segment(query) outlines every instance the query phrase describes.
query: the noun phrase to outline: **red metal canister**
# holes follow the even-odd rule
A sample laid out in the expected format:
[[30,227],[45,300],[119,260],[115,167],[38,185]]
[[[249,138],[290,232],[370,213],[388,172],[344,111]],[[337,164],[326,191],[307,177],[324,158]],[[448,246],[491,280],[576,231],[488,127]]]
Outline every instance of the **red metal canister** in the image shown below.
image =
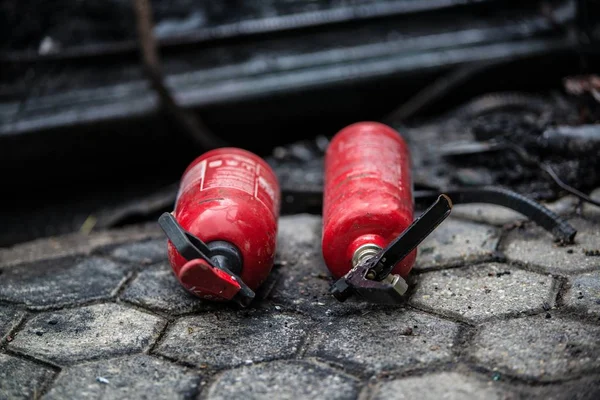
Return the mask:
[[201,251],[202,258],[183,257],[170,239],[168,243],[169,259],[176,277],[187,290],[199,297],[212,300],[232,300],[244,285],[252,291],[259,287],[267,277],[273,265],[276,247],[277,225],[280,203],[280,191],[276,176],[268,164],[255,154],[236,148],[220,148],[203,154],[192,162],[183,174],[174,211],[172,215],[188,237]]
[[[366,257],[371,257],[399,236],[413,221],[414,200],[413,200],[409,150],[401,136],[391,127],[375,122],[359,122],[346,127],[337,133],[329,144],[325,158],[325,180],[323,212],[322,252],[327,266],[335,278],[340,278]],[[393,268],[392,272],[406,278],[413,265],[416,257],[416,248]]]

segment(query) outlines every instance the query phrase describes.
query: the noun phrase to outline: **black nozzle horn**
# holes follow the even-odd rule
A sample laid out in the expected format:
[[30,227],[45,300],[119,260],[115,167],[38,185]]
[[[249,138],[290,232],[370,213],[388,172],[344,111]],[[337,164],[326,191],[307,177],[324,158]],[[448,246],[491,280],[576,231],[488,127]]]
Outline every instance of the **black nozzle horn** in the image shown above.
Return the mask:
[[210,259],[215,266],[221,269],[227,270],[236,275],[241,274],[243,263],[241,254],[237,247],[230,243],[225,241],[214,241],[206,244],[210,251],[209,256]]

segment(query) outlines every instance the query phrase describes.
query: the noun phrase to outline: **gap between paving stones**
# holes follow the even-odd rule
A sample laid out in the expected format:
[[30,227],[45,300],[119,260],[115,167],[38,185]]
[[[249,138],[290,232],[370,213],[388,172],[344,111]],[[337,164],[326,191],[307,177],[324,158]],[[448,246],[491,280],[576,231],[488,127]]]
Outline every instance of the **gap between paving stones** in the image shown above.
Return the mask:
[[571,278],[581,274],[593,272],[600,270],[600,266],[594,267],[585,268],[580,270],[574,271],[563,271],[549,270],[542,266],[538,264],[534,264],[520,261],[521,260],[515,260],[507,259],[506,264],[513,266],[517,268],[536,273],[541,274],[550,274],[557,277],[566,278]]
[[141,354],[145,354],[149,356],[169,362],[169,363],[183,367],[197,371],[206,376],[212,376],[217,371],[206,368],[204,368],[195,364],[184,361],[186,360],[181,360],[165,355],[156,353],[139,353]]
[[[17,354],[5,353],[0,353],[0,363],[4,358],[4,361],[19,363],[16,367],[31,368],[35,370],[23,371],[19,371],[29,373],[25,378],[27,382],[19,381],[19,379],[23,379],[23,375],[16,377],[16,383],[14,380],[10,383],[8,388],[10,391],[10,386],[15,384],[24,386],[28,383],[41,383],[40,387],[34,387],[32,390],[32,398],[38,399],[45,394],[52,385],[61,370],[51,365],[45,364],[33,359],[28,359]],[[0,377],[1,379],[4,372],[9,374],[15,370],[8,369],[6,370],[0,370]],[[22,387],[19,389],[31,389],[31,387]],[[5,394],[7,393],[3,390],[0,392]],[[23,395],[25,393],[20,392],[19,395]],[[8,399],[8,397],[2,397],[2,399]],[[1,387],[0,389],[6,389]]]
[[366,370],[354,369],[347,369],[339,363],[331,360],[321,359],[314,357],[307,357],[302,359],[313,363],[325,365],[329,368],[355,378],[367,386],[373,381],[376,382],[383,380],[390,380],[407,377],[418,376],[429,373],[452,371],[460,363],[464,361],[451,361],[447,362],[441,361],[432,362],[426,366],[420,366],[391,369],[375,373],[370,372]]
[[558,384],[576,381],[582,379],[598,377],[600,380],[600,368],[589,369],[583,373],[577,375],[555,378],[551,380],[537,380],[526,377],[511,374],[504,371],[495,370],[470,361],[465,359],[460,361],[460,363],[472,371],[478,374],[493,377],[494,375],[499,376],[498,379],[509,384],[517,384],[522,385],[525,387],[543,387]]
[[[203,364],[200,365],[183,360],[177,359],[170,356],[158,353],[143,353],[149,356],[169,362],[172,364],[187,368],[197,372],[210,380],[214,377],[227,371],[240,369],[246,367],[258,365],[267,364],[274,362],[301,361],[307,361],[311,359],[300,357],[296,355],[273,358],[258,361],[254,361],[250,364],[241,364],[229,366],[217,367],[206,366]],[[340,369],[343,372],[347,375],[355,376]]]
[[476,363],[467,359],[459,361],[462,363],[474,372],[486,376],[498,376],[498,379],[508,384],[516,384],[521,385],[524,387],[543,387],[577,381],[589,378],[591,379],[596,378],[600,380],[600,368],[591,368],[581,373],[564,377],[559,377],[550,379],[540,380],[534,378],[515,375],[502,370],[496,370]]
[[466,357],[468,349],[471,345],[479,329],[475,326],[471,326],[463,323],[459,323],[458,326],[459,326],[457,334],[455,338],[453,349],[454,354],[459,363],[463,360],[466,364]]
[[158,355],[160,354],[155,353],[155,351],[160,345],[167,334],[167,333],[170,328],[176,320],[177,319],[172,319],[174,320],[167,320],[161,330],[158,334],[156,340],[146,349],[145,354],[163,357],[163,355]]
[[538,264],[534,264],[508,258],[504,253],[503,250],[498,250],[498,259],[493,260],[479,261],[472,263],[467,263],[456,266],[432,269],[425,271],[411,271],[410,274],[421,275],[421,274],[435,271],[459,268],[468,267],[492,262],[496,262],[504,264],[526,271],[544,275],[551,275],[558,278],[568,279],[581,274],[593,272],[600,270],[600,265],[595,267],[590,267],[586,269],[582,269],[577,271],[561,271],[549,270]]
[[565,307],[565,297],[571,289],[571,279],[567,277],[563,276],[556,276],[558,283],[558,290],[556,294],[556,298],[555,302],[556,308],[561,308]]
[[[44,384],[42,387],[38,398],[43,398],[50,390],[51,389],[58,378],[60,373],[62,372],[62,369],[58,367],[52,367],[52,376],[44,382]],[[37,360],[33,359],[29,360],[36,363],[39,365],[43,365],[43,363]]]
[[[553,319],[555,316],[575,322],[582,322],[582,313],[576,310],[565,307],[561,307],[550,311],[549,313]],[[600,326],[600,316],[597,317],[589,318],[583,321],[586,324],[592,325],[596,325]],[[513,319],[518,319],[516,318],[510,318]],[[528,317],[527,315],[523,317]]]
[[137,277],[139,273],[139,271],[133,271],[129,276],[124,279],[120,286],[115,289],[114,296],[112,296],[112,299],[116,300],[120,300],[120,298],[123,293],[131,283]]
[[[88,306],[102,304],[113,304],[118,303],[116,298],[114,296],[110,298],[96,299],[89,300],[84,302],[65,305],[59,305],[55,307],[41,308],[30,308],[26,305],[22,303],[20,305],[24,307],[27,311],[33,315],[49,312],[58,312],[58,311],[75,309]],[[145,309],[144,312],[148,313]]]
[[3,299],[1,299],[0,302],[0,306],[9,306],[14,308],[18,308],[22,310],[26,310],[25,304],[21,302],[14,302],[9,300]]
[[55,364],[49,361],[39,359],[31,355],[10,349],[11,348],[4,348],[3,353],[14,357],[32,362],[44,367],[58,372],[62,370],[62,366]]
[[508,261],[506,257],[501,251],[496,251],[492,254],[476,259],[454,263],[450,263],[439,265],[434,266],[430,266],[425,269],[415,269],[411,270],[408,279],[412,276],[420,275],[432,272],[438,271],[449,270],[489,263],[491,262],[504,263],[508,264]]
[[14,324],[14,326],[7,333],[4,337],[0,342],[0,351],[5,351],[8,344],[14,340],[16,334],[22,329],[29,317],[30,317],[31,313],[25,311],[21,316],[18,322]]

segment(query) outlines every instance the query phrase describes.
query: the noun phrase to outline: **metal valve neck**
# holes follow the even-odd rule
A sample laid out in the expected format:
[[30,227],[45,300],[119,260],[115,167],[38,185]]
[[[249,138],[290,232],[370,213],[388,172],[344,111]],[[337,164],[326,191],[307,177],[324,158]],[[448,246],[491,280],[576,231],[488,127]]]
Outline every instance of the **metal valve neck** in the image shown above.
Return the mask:
[[352,260],[352,266],[355,267],[359,264],[366,261],[371,258],[378,254],[383,248],[375,244],[371,243],[366,243],[368,244],[364,244],[357,248],[353,255]]

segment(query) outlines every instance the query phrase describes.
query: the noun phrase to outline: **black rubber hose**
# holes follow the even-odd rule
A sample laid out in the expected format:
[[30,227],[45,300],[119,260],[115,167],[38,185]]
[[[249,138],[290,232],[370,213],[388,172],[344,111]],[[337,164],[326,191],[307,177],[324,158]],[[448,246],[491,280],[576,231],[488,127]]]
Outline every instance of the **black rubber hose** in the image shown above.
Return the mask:
[[[454,204],[473,203],[485,203],[498,205],[506,207],[518,212],[524,215],[549,232],[556,238],[561,241],[567,243],[572,243],[577,232],[569,223],[547,208],[540,204],[522,195],[507,189],[496,187],[482,187],[484,188],[462,189],[454,189],[442,192],[449,196]],[[414,191],[415,202],[431,204],[438,198],[440,192],[428,191]]]

